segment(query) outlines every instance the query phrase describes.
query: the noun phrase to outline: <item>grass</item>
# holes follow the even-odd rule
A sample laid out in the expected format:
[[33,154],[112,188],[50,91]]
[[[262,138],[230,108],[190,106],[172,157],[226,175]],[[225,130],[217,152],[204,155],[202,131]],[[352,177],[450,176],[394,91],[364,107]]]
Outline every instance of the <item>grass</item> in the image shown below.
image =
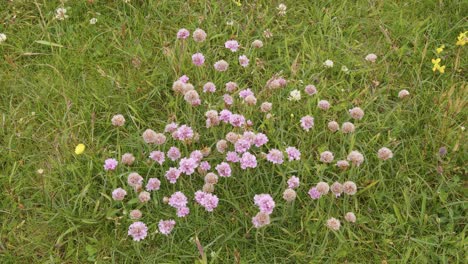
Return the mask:
[[[462,0],[354,1],[284,1],[288,8],[286,17],[277,16],[277,1],[256,1],[238,6],[232,1],[117,1],[65,1],[69,17],[64,21],[54,21],[55,9],[61,6],[60,1],[37,0],[33,1],[2,1],[0,5],[1,31],[9,37],[0,47],[0,110],[1,116],[0,139],[0,259],[2,263],[55,263],[114,262],[193,263],[201,259],[194,240],[199,239],[209,263],[435,263],[466,263],[466,137],[462,127],[466,126],[467,64],[466,47],[455,46],[456,36],[467,29],[466,13],[468,4]],[[202,134],[201,140],[185,150],[209,146],[214,150],[209,159],[213,165],[223,159],[213,144],[231,130],[226,125],[207,130],[204,126],[204,112],[208,109],[222,110],[221,92],[203,97],[203,107],[193,108],[172,93],[171,82],[186,73],[197,88],[211,80],[222,90],[225,82],[234,81],[257,92],[259,101],[273,102],[273,119],[267,119],[258,109],[237,104],[232,108],[255,121],[255,130],[265,132],[270,139],[268,148],[299,147],[303,160],[276,166],[261,160],[256,170],[241,171],[237,166],[231,178],[221,180],[214,191],[220,198],[220,206],[211,214],[194,205],[188,218],[178,219],[174,232],[167,237],[155,233],[159,219],[175,218],[174,210],[161,203],[162,197],[180,189],[191,198],[204,182],[199,174],[181,178],[176,185],[169,185],[162,175],[169,164],[159,167],[145,161],[151,147],[142,142],[141,133],[148,127],[160,132],[170,120],[191,125]],[[148,205],[139,205],[135,200],[121,206],[110,199],[113,188],[125,185],[126,174],[134,169],[145,177],[158,177],[164,183]],[[330,196],[313,202],[307,195],[308,188],[321,180],[328,182],[354,180],[359,187],[358,195],[335,199]],[[260,229],[252,229],[251,218],[256,212],[252,199],[256,193],[270,193],[277,203],[270,226]],[[330,149],[337,159],[344,159],[350,150],[359,150],[367,157],[363,165],[344,172],[318,162],[319,152]],[[123,212],[139,207],[151,232],[146,240],[136,244],[127,235],[127,227],[131,222]],[[366,113],[364,120],[356,122],[356,132],[351,135],[327,132],[326,125],[329,120],[350,121],[346,110],[359,105]],[[221,57],[233,63],[226,73],[217,73],[210,67],[194,70],[189,55],[198,51],[206,54],[208,66]],[[183,48],[174,36],[182,26],[192,30],[199,26],[208,32],[208,41],[197,46],[191,41]],[[126,152],[133,152],[139,161],[131,168],[120,167],[113,173],[103,172],[103,159],[120,156]],[[252,64],[244,70],[235,63],[239,54],[224,50],[223,43],[232,36],[239,40]],[[287,204],[281,199],[287,177],[297,174],[302,180],[295,203]],[[290,81],[287,88],[271,94],[259,92],[270,77],[279,71]],[[329,217],[341,218],[348,211],[356,212],[357,224],[344,224],[339,232],[331,232],[323,225]],[[285,100],[292,89],[302,90],[307,83],[315,83],[320,93],[297,103]],[[431,59],[438,56],[434,50],[442,44],[447,46],[441,57],[447,68],[444,74],[432,73]],[[309,134],[299,128],[298,119],[307,113],[315,117],[315,128]],[[376,151],[384,145],[393,150],[395,157],[385,162],[377,160]],[[128,119],[121,130],[111,127],[110,118],[120,112]],[[315,107],[319,99],[329,99],[333,108],[324,114]],[[248,48],[253,39],[263,39],[265,46],[257,51]],[[79,142],[88,146],[83,155],[75,156],[73,150]],[[365,63],[363,57],[372,52],[379,56],[376,64]],[[412,96],[402,101],[396,96],[401,89],[408,89]],[[336,67],[326,70],[321,64],[331,58]],[[439,147],[447,147],[448,153],[444,158],[438,155]],[[262,32],[269,29],[274,35],[266,40]],[[350,68],[350,75],[340,71],[342,64]],[[88,24],[92,17],[98,17],[97,25]]]

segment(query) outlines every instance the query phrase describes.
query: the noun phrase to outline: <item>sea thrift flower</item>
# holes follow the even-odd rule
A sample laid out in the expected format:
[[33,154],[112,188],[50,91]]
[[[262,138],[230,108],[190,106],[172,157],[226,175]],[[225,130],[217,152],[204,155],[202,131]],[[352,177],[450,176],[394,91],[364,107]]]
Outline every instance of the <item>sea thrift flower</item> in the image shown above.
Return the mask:
[[160,185],[161,183],[159,179],[155,178],[150,178],[147,183],[146,188],[147,191],[151,191],[158,190],[160,189]]
[[356,222],[356,217],[354,213],[353,212],[349,212],[345,214],[345,219],[347,222],[354,223]]
[[239,95],[242,99],[246,99],[248,96],[253,95],[255,94],[250,90],[252,89],[248,88],[243,90],[242,89],[239,93]]
[[312,95],[316,94],[317,92],[317,90],[315,86],[313,85],[307,85],[304,90],[305,92],[306,93],[311,96]]
[[134,154],[128,153],[126,153],[122,155],[121,162],[122,164],[130,166],[134,163],[135,159],[136,158],[132,155]]
[[180,217],[185,217],[190,213],[190,209],[187,207],[179,207],[181,208],[177,208],[177,216]]
[[240,139],[234,144],[235,150],[238,153],[243,153],[250,149],[251,145],[251,142],[249,140],[245,139],[241,138],[243,139]]
[[192,63],[197,66],[202,66],[204,64],[205,60],[205,58],[203,54],[201,53],[196,53],[192,55]]
[[194,173],[198,165],[196,160],[192,158],[182,158],[179,163],[179,170],[187,175],[190,175]]
[[325,111],[329,109],[330,107],[330,103],[328,101],[324,100],[320,100],[318,103],[318,107],[322,110],[326,110]]
[[143,178],[138,173],[134,172],[133,172],[131,173],[130,173],[127,179],[128,184],[133,187],[136,188],[140,187],[143,183]]
[[158,137],[156,132],[150,129],[146,129],[142,135],[142,136],[145,142],[146,143],[150,144],[151,143],[156,143],[157,137]]
[[317,191],[322,195],[324,195],[328,194],[330,188],[328,184],[329,183],[323,182],[319,182],[316,186]]
[[291,202],[295,200],[297,195],[295,191],[293,189],[290,188],[286,189],[283,193],[283,199],[287,201],[287,202]]
[[206,172],[211,169],[211,166],[208,161],[203,161],[202,163],[201,161],[199,168],[204,172]]
[[116,201],[122,201],[124,199],[127,194],[127,193],[124,189],[120,188],[116,188],[118,189],[113,190],[112,194],[112,198]]
[[341,169],[347,169],[349,166],[349,162],[345,160],[339,160],[336,165]]
[[246,55],[242,55],[240,56],[239,57],[239,64],[243,67],[247,67],[249,64],[249,60],[247,56]]
[[237,161],[238,163],[240,159],[237,153],[232,151],[228,151],[230,152],[227,152],[226,157],[226,161],[236,163]]
[[68,19],[68,15],[66,15],[67,11],[65,8],[64,8],[61,7],[56,9],[56,13],[55,17],[57,20],[61,20],[62,21],[66,19],[67,17]]
[[405,89],[401,90],[398,94],[398,96],[401,100],[402,99],[410,95],[410,93],[406,90]]
[[368,54],[365,58],[365,60],[373,63],[377,60],[377,55],[376,55],[372,53]]
[[124,125],[125,121],[125,119],[123,115],[119,114],[114,116],[113,116],[111,120],[112,125],[115,126],[119,126],[119,127]]
[[194,137],[194,133],[191,127],[189,127],[186,125],[182,125],[172,134],[175,139],[182,141],[188,140],[193,138]]
[[301,153],[300,152],[297,148],[293,147],[287,147],[286,150],[285,150],[288,156],[289,161],[296,160],[300,160]]
[[270,224],[270,218],[269,214],[263,213],[264,212],[260,212],[252,218],[252,222],[255,228],[260,228],[269,224]]
[[308,193],[311,198],[315,200],[320,198],[321,197],[321,193],[318,191],[316,187],[314,187],[310,189]]
[[227,70],[229,66],[229,64],[224,60],[219,60],[221,61],[217,61],[214,65],[215,70],[221,72],[227,71]]
[[327,126],[328,126],[328,128],[331,132],[335,132],[339,130],[339,124],[335,121],[330,121]]
[[226,139],[226,140],[234,144],[236,142],[240,139],[240,135],[237,134],[233,132],[229,132],[228,134],[227,132]]
[[75,153],[76,155],[80,155],[84,152],[86,147],[84,146],[86,145],[79,143],[81,144],[78,144],[75,148]]
[[219,119],[225,123],[228,123],[232,114],[231,111],[227,110],[228,109],[223,109],[219,114]]
[[334,182],[331,186],[330,190],[334,193],[336,197],[339,197],[343,191],[343,185],[338,182]]
[[224,153],[228,147],[227,142],[227,141],[222,139],[218,141],[216,145],[217,151],[221,153]]
[[440,157],[445,157],[447,154],[447,148],[445,147],[441,147],[438,152]]
[[377,154],[379,159],[384,160],[385,160],[389,159],[393,157],[393,154],[391,150],[385,147],[382,148],[378,150],[378,154]]
[[311,116],[307,115],[307,116],[302,117],[300,121],[301,122],[301,126],[304,130],[309,131],[312,127],[313,129],[314,123],[314,118]]
[[345,194],[352,195],[356,194],[357,190],[357,187],[355,183],[351,181],[348,181],[343,184],[343,191]]
[[197,203],[204,207],[206,211],[211,212],[218,206],[219,199],[218,198],[216,195],[210,193],[206,193],[198,191],[195,194],[195,199]]
[[270,112],[272,109],[272,103],[268,102],[263,102],[261,105],[260,110],[261,108],[261,112],[265,112],[263,113]]
[[244,152],[240,160],[240,163],[241,169],[246,170],[244,169],[251,168],[256,168],[257,166],[257,161],[255,156],[248,152]]
[[335,218],[331,218],[327,220],[327,227],[331,229],[332,230],[337,231],[339,230],[341,225],[339,220]]
[[111,171],[115,170],[118,164],[118,161],[112,158],[108,159],[105,160],[104,169],[107,171]]
[[333,161],[334,157],[333,153],[329,151],[325,151],[320,154],[320,161],[326,163],[331,163]]
[[269,141],[267,136],[265,134],[261,133],[257,133],[255,136],[254,140],[253,141],[253,145],[254,143],[256,147],[260,147],[267,143]]
[[229,164],[225,162],[221,162],[223,163],[218,164],[215,169],[216,169],[219,175],[219,176],[224,177],[230,177],[232,172]]
[[255,105],[257,101],[256,97],[254,95],[250,95],[246,97],[245,100],[244,100],[247,105]]
[[173,229],[176,223],[174,220],[170,219],[171,220],[160,220],[158,224],[158,226],[159,232],[165,235],[169,235]]
[[134,241],[140,241],[146,238],[148,229],[146,225],[142,222],[138,222],[140,221],[136,222],[135,222],[130,225],[128,231],[128,235],[132,237]]
[[179,82],[180,81],[185,84],[187,84],[189,80],[189,77],[187,75],[183,75],[179,78]]
[[346,133],[351,133],[355,131],[355,127],[354,124],[353,124],[349,122],[346,122],[342,124],[342,128],[341,129],[343,133],[348,134]]
[[174,146],[170,148],[167,153],[168,158],[169,158],[173,161],[178,160],[181,156],[180,150],[176,147],[174,147]]
[[364,115],[364,111],[360,108],[359,107],[355,107],[349,110],[349,112],[350,116],[354,119],[358,120],[362,119]]
[[299,187],[300,182],[298,177],[294,176],[291,176],[288,180],[287,182],[288,186],[288,188],[293,189],[294,189],[298,187]]
[[261,213],[271,214],[272,213],[275,206],[275,203],[272,197],[268,194],[259,194],[254,196],[254,204],[259,207]]
[[177,38],[180,39],[185,39],[189,37],[190,33],[187,29],[183,28],[179,30],[177,34]]
[[189,103],[193,106],[197,106],[201,104],[201,100],[200,100],[198,92],[194,90],[191,90],[184,94],[184,100]]
[[193,33],[193,38],[195,42],[202,42],[206,40],[207,35],[205,31],[201,29],[197,28]]
[[142,212],[139,210],[131,210],[129,214],[131,219],[136,220],[140,219],[142,216]]
[[296,90],[291,91],[289,97],[287,99],[290,101],[299,101],[301,98],[301,94],[299,90],[295,89]]
[[352,162],[354,166],[359,166],[363,163],[364,159],[364,157],[360,152],[356,151],[352,151],[347,157],[347,160]]
[[207,82],[203,87],[203,92],[208,93],[206,92],[214,93],[216,91],[216,87],[214,83],[210,82]]
[[233,126],[236,127],[240,127],[244,125],[245,124],[245,120],[244,116],[237,114],[232,114],[229,119],[229,123]]
[[322,64],[327,68],[332,68],[334,66],[334,62],[331,60],[327,60]]
[[235,40],[230,40],[225,42],[225,47],[229,49],[233,52],[236,52],[238,50],[239,46],[238,42]]
[[175,184],[180,176],[181,175],[181,171],[179,169],[172,167],[167,171],[166,170],[165,176],[168,181],[172,184]]
[[187,207],[188,200],[187,199],[187,198],[182,192],[178,191],[178,192],[173,193],[169,199],[169,200],[168,204],[173,207],[176,208],[182,208]]
[[143,203],[148,202],[151,198],[150,193],[145,191],[143,191],[139,193],[138,198],[141,203]]
[[192,152],[191,151],[190,158],[192,158],[198,163],[203,159],[203,155],[201,151],[200,150],[196,150]]
[[185,89],[185,83],[179,80],[178,80],[174,82],[172,86],[173,91],[177,92],[175,93],[179,93],[183,94]]
[[268,161],[269,161],[275,164],[282,164],[283,162],[283,153],[280,151],[276,149],[271,149],[267,155],[266,157]]
[[256,48],[260,48],[263,47],[263,42],[260,40],[254,40],[252,43],[252,47]]
[[224,102],[227,106],[231,106],[232,105],[234,101],[233,97],[228,94],[224,94],[223,96],[223,100]]
[[211,173],[207,173],[204,179],[205,181],[205,183],[214,184],[218,183],[218,177],[215,173],[209,172]]
[[231,93],[235,91],[238,87],[237,83],[233,82],[228,82],[227,84],[226,82],[225,88],[226,86],[226,91],[231,92]]
[[161,165],[164,163],[165,159],[165,153],[161,151],[152,151],[149,156],[149,158],[155,161]]

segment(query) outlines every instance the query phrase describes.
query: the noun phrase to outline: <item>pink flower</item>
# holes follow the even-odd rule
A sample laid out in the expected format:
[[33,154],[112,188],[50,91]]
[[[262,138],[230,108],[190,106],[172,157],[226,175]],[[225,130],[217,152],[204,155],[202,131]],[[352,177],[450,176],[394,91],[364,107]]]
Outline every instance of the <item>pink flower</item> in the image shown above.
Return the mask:
[[207,171],[211,169],[211,166],[208,161],[203,161],[202,163],[201,161],[199,168],[200,166],[200,169],[206,172]]
[[253,143],[254,143],[256,147],[260,147],[268,142],[268,138],[265,134],[261,133],[257,133],[256,135]]
[[317,93],[317,90],[315,86],[313,85],[307,85],[304,90],[308,95],[313,95]]
[[151,197],[150,193],[145,191],[143,191],[139,193],[138,198],[141,203],[145,203],[149,201],[150,201]]
[[178,80],[185,84],[188,83],[189,79],[190,78],[186,75],[182,75]]
[[199,28],[197,28],[193,33],[193,38],[195,42],[201,42],[205,41],[205,40],[207,36],[206,32],[203,30]]
[[238,50],[239,46],[238,42],[234,40],[230,40],[225,42],[225,47],[229,49],[233,52],[236,52]]
[[203,154],[200,150],[196,150],[192,152],[191,151],[190,158],[194,159],[198,164],[203,158]]
[[112,198],[116,201],[122,201],[125,197],[127,194],[127,193],[124,189],[120,188],[115,189],[112,193]]
[[314,187],[310,189],[308,193],[309,194],[311,198],[315,200],[320,198],[321,197],[321,193],[317,190],[318,189]]
[[206,211],[211,212],[215,209],[218,205],[219,200],[217,196],[213,194],[201,192],[202,191],[197,191],[195,194],[195,199],[197,203],[204,207]]
[[228,94],[224,94],[223,97],[224,103],[229,106],[233,104],[233,100],[232,96],[231,96]]
[[252,89],[248,88],[243,90],[242,89],[239,93],[239,96],[243,99],[244,99],[251,95],[255,95],[254,94],[251,90]]
[[248,168],[256,168],[257,166],[257,161],[255,156],[248,152],[244,152],[240,160],[241,168],[242,169],[244,170]]
[[254,196],[254,204],[259,207],[261,213],[262,212],[267,214],[271,214],[272,213],[275,206],[275,203],[272,197],[268,194],[260,194]]
[[192,158],[182,158],[179,163],[179,170],[187,175],[189,175],[193,174],[198,165],[196,160]]
[[313,129],[314,123],[314,118],[311,116],[307,115],[307,116],[302,117],[300,123],[301,121],[301,126],[304,130],[309,131],[312,127]]
[[181,171],[176,168],[172,167],[167,171],[166,170],[165,176],[167,180],[169,180],[170,183],[175,184],[180,176],[181,175]]
[[243,139],[240,139],[234,144],[235,150],[238,153],[243,153],[250,149],[251,145],[251,142],[249,140],[245,139],[241,138]]
[[245,124],[245,120],[244,116],[237,114],[233,114],[229,117],[229,121],[232,126],[236,127],[240,127],[244,125]]
[[140,187],[143,183],[143,177],[138,174],[139,173],[133,172],[131,173],[130,173],[127,179],[128,184],[133,187],[136,188]]
[[203,87],[203,92],[208,93],[206,92],[213,93],[216,91],[216,87],[214,83],[211,82],[207,82]]
[[160,185],[161,183],[159,179],[155,178],[150,178],[148,181],[147,185],[146,186],[146,190],[149,191],[158,190],[160,189]]
[[252,218],[252,222],[255,228],[260,228],[269,224],[270,224],[270,219],[269,214],[264,213],[262,212],[258,212],[257,215]]
[[150,154],[149,158],[150,158],[155,161],[161,165],[164,163],[165,159],[165,153],[161,151],[152,151]]
[[365,58],[365,60],[373,63],[377,60],[377,55],[372,53],[368,54]]
[[144,239],[147,235],[147,231],[148,229],[146,225],[142,222],[138,221],[139,222],[135,222],[130,225],[128,231],[128,235],[132,237],[134,241],[140,241]]
[[192,139],[194,135],[192,128],[186,125],[182,125],[173,133],[173,137],[178,140],[184,141],[185,140]]
[[294,176],[292,176],[288,179],[287,183],[289,188],[294,189],[298,187],[299,187],[300,182],[298,177]]
[[237,153],[233,151],[228,151],[230,152],[227,152],[226,156],[226,160],[229,162],[233,162],[234,163],[239,162],[239,157]]
[[224,60],[219,60],[221,61],[217,61],[214,65],[215,70],[221,72],[227,71],[227,70],[229,66],[229,64]]
[[332,152],[328,151],[325,151],[320,154],[320,161],[326,163],[330,163],[334,160],[334,156]]
[[111,171],[115,170],[118,164],[118,161],[116,159],[110,158],[105,160],[104,169],[107,171]]
[[205,60],[205,58],[203,54],[201,53],[196,53],[192,55],[192,61],[194,65],[198,66],[202,66],[204,64]]
[[283,153],[280,151],[276,149],[271,149],[267,155],[267,160],[275,164],[282,164],[283,162]]
[[237,83],[233,82],[229,82],[227,83],[226,84],[226,91],[231,92],[231,93],[235,91],[238,87]]
[[180,150],[176,147],[172,146],[174,147],[171,147],[167,153],[167,156],[173,161],[174,161],[180,158],[181,156]]
[[177,34],[177,38],[180,39],[185,39],[189,37],[190,33],[187,29],[183,28],[179,30]]
[[158,228],[161,233],[165,235],[166,235],[170,234],[174,227],[176,223],[174,220],[170,219],[171,220],[160,220],[158,224]]
[[249,64],[249,60],[246,55],[243,55],[239,57],[239,64],[243,67],[247,67]]
[[293,147],[287,147],[286,150],[285,150],[288,156],[289,161],[296,160],[300,160],[301,153],[300,152],[297,148]]
[[177,216],[180,217],[185,217],[190,213],[190,209],[187,207],[179,207],[181,208],[177,208]]
[[219,176],[224,177],[230,177],[232,172],[229,164],[225,162],[223,162],[219,164],[216,166],[217,173],[218,171]]
[[320,100],[318,103],[318,107],[323,110],[328,110],[330,107],[330,103],[328,101],[324,100]]
[[182,192],[178,191],[178,192],[173,193],[169,199],[169,200],[168,204],[173,207],[176,208],[182,208],[187,207],[188,200],[187,199],[187,198]]
[[231,115],[232,115],[231,111],[225,109],[223,110],[219,113],[219,119],[226,123],[228,123],[230,120]]
[[177,125],[175,122],[171,122],[173,123],[168,124],[165,126],[165,130],[164,131],[168,133],[172,133],[176,131],[178,127],[178,123]]

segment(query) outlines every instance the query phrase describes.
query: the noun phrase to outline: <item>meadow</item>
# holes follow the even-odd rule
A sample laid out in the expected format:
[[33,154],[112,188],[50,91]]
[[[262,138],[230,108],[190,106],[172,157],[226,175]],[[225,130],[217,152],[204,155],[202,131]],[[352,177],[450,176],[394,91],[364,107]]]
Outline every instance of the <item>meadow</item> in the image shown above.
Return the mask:
[[[0,263],[467,263],[466,134],[467,64],[468,2],[461,0],[361,0],[233,1],[53,0],[0,1]],[[171,184],[166,171],[181,164],[164,155],[175,145],[183,156],[197,161],[193,173],[186,171]],[[240,151],[237,142],[262,133],[269,141]],[[142,221],[148,228],[139,242],[129,231],[130,224]],[[357,191],[334,192],[332,183],[355,182]],[[194,135],[173,134],[170,123],[191,127]],[[194,200],[196,191],[217,196],[210,205]],[[178,207],[169,197],[179,191],[186,195],[188,204]],[[254,196],[267,193],[275,202],[272,210],[270,201],[255,206]],[[174,219],[175,225],[167,234],[161,233],[160,220]],[[127,177],[136,171],[145,181],[130,188]],[[226,162],[227,151],[240,154],[246,162]],[[157,178],[152,192],[143,190],[150,178]],[[219,114],[226,109],[239,116],[237,121]],[[121,162],[125,152],[134,155],[135,162]],[[122,187],[127,193],[122,201],[113,191]],[[288,187],[288,178],[298,176],[300,184]],[[208,172],[216,173],[216,184],[207,183]],[[300,120],[306,116],[314,117],[310,128]],[[298,148],[300,158],[290,153],[285,151],[289,147]],[[191,57],[198,52],[204,54],[204,63]],[[225,89],[228,82],[236,82],[236,87]],[[225,139],[230,132],[239,139]],[[264,219],[253,219],[259,212]],[[222,59],[230,65],[217,64]]]

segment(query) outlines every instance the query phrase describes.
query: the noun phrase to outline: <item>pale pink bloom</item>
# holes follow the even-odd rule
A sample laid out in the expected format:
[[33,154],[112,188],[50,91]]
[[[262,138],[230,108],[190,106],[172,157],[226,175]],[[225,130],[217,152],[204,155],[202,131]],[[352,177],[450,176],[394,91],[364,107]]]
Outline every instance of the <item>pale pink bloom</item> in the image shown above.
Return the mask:
[[314,187],[310,189],[308,193],[311,198],[315,200],[320,198],[322,194],[318,191],[316,187]]
[[206,181],[204,182],[210,184],[214,184],[218,183],[218,177],[215,173],[209,172],[211,173],[207,173],[204,179]]
[[254,40],[252,43],[252,47],[256,48],[260,48],[263,47],[263,42],[260,40]]
[[342,184],[338,182],[334,182],[331,186],[330,188],[333,193],[334,193],[336,197],[339,197],[343,191],[343,186]]
[[201,104],[201,101],[198,92],[194,90],[191,90],[184,94],[184,100],[189,103],[193,106],[197,106]]
[[144,203],[150,201],[151,197],[149,192],[143,191],[139,193],[138,198],[141,203]]
[[267,214],[271,214],[272,213],[275,206],[275,203],[272,197],[268,194],[259,194],[254,196],[254,204],[259,207],[261,213],[262,212]]
[[301,122],[301,126],[304,130],[309,131],[312,127],[313,129],[314,123],[314,118],[311,116],[307,115],[307,116],[302,117],[300,121]]
[[252,222],[255,228],[260,228],[269,224],[270,224],[270,218],[269,214],[263,213],[264,212],[260,212],[252,218]]
[[179,30],[177,34],[177,38],[180,39],[185,39],[189,37],[190,33],[187,29],[183,28]]
[[182,158],[179,162],[179,170],[187,175],[190,175],[194,173],[198,165],[196,160],[192,158]]
[[226,157],[226,161],[235,163],[240,161],[238,160],[240,159],[237,153],[233,151],[229,151],[228,153],[227,151]]
[[333,153],[329,151],[325,151],[320,154],[320,161],[326,163],[331,163],[333,161],[334,157]]
[[199,167],[201,170],[206,172],[207,171],[211,169],[211,166],[208,161],[204,161],[202,162],[201,162]]
[[130,211],[129,215],[131,219],[136,220],[140,219],[142,216],[142,212],[139,210],[133,210],[131,211]]
[[201,53],[196,53],[192,55],[192,63],[197,66],[202,66],[204,64],[205,60],[205,58],[203,54]]
[[148,229],[146,225],[142,222],[138,222],[140,221],[136,222],[135,222],[130,225],[128,231],[128,235],[132,237],[134,241],[140,241],[146,238]]
[[345,219],[347,222],[354,223],[356,222],[356,217],[354,213],[353,212],[349,212],[345,214]]
[[293,147],[287,147],[285,151],[287,153],[289,161],[296,160],[300,160],[301,153],[300,152],[297,148]]
[[216,91],[216,87],[214,83],[211,82],[207,82],[203,87],[203,92],[208,93],[206,92],[213,93]]
[[368,54],[365,58],[365,60],[373,63],[377,60],[377,55],[372,53]]
[[330,121],[328,124],[328,128],[331,132],[335,132],[339,130],[339,124],[335,121]]
[[168,204],[173,207],[176,208],[182,208],[187,207],[188,200],[187,199],[187,198],[182,192],[178,191],[178,192],[173,193],[169,199],[169,200]]
[[357,190],[357,187],[355,183],[351,181],[348,181],[343,184],[343,192],[348,195],[352,195],[356,194]]
[[402,90],[398,93],[398,97],[401,99],[402,99],[410,95],[409,91],[408,91],[404,89]]
[[165,235],[166,235],[170,234],[174,227],[176,223],[174,220],[170,219],[171,220],[160,220],[158,224],[158,226],[159,232],[160,232]]
[[288,186],[288,188],[295,189],[295,188],[299,187],[300,183],[300,182],[299,178],[295,176],[291,176],[288,180],[287,182]]
[[182,141],[191,139],[194,137],[194,133],[191,127],[190,127],[186,125],[182,125],[172,134],[175,139],[180,140]]
[[150,129],[146,129],[142,135],[142,136],[145,142],[146,143],[151,144],[149,143],[154,143],[156,142],[157,134],[156,132]]
[[249,64],[249,60],[246,55],[243,55],[239,57],[239,64],[243,67],[247,67]]
[[346,122],[342,124],[342,132],[345,133],[351,133],[355,131],[355,127],[354,124],[353,124],[349,122]]
[[237,83],[233,82],[229,82],[227,83],[226,84],[226,91],[231,92],[231,93],[235,91],[238,87]]
[[217,151],[221,153],[224,153],[228,147],[227,142],[226,140],[222,139],[218,141],[216,145]]
[[245,120],[244,116],[237,114],[232,114],[229,118],[229,122],[232,126],[236,127],[240,127],[244,125],[245,124]]
[[118,161],[116,159],[110,158],[105,160],[104,166],[103,166],[106,171],[111,171],[115,170],[118,164]]
[[111,120],[112,124],[115,126],[119,126],[119,127],[124,125],[125,123],[125,119],[123,115],[119,114],[114,116],[113,116]]
[[128,165],[129,166],[133,164],[135,160],[135,156],[134,158],[133,154],[129,153],[124,153],[126,154],[122,155],[121,163],[125,165]]
[[235,40],[230,40],[225,42],[225,47],[229,49],[233,52],[236,52],[238,50],[239,46],[238,42]]
[[328,193],[330,188],[328,184],[329,183],[323,182],[319,182],[316,186],[317,191],[323,195],[329,194]]
[[248,152],[244,152],[240,160],[240,163],[241,169],[246,170],[244,169],[251,168],[256,168],[257,166],[257,161],[255,156]]
[[172,133],[176,131],[178,127],[178,123],[177,125],[175,122],[171,122],[173,123],[170,123],[165,126],[165,130],[164,131],[168,133]]
[[317,90],[315,86],[313,85],[307,85],[304,90],[306,94],[307,93],[309,95],[313,95],[317,93]]
[[271,149],[267,155],[266,157],[268,161],[269,161],[275,164],[282,164],[283,162],[283,153],[279,150],[275,149]]
[[323,110],[328,110],[330,107],[330,103],[328,101],[324,100],[320,100],[318,103],[318,107]]
[[178,80],[183,83],[186,84],[188,83],[189,79],[190,78],[186,75],[182,75]]
[[133,172],[131,173],[130,173],[127,179],[128,184],[133,187],[136,188],[137,188],[143,184],[143,177],[138,174],[139,173]]
[[378,158],[382,160],[386,160],[392,158],[393,156],[393,154],[391,150],[385,147],[382,148],[378,150],[378,155],[377,153]]
[[223,100],[226,105],[231,106],[233,103],[233,99],[234,101],[233,97],[228,94],[224,94],[223,96]]
[[338,167],[341,169],[345,169],[349,167],[349,162],[345,160],[339,160],[336,165]]
[[244,99],[249,96],[251,95],[255,95],[254,94],[251,90],[252,89],[249,88],[242,90],[239,92],[239,96],[243,99]]
[[113,190],[112,194],[112,198],[116,201],[122,201],[124,199],[127,194],[127,193],[124,189],[120,188],[116,188],[118,189]]
[[248,105],[255,105],[257,101],[256,97],[254,95],[251,95],[247,96],[244,100],[244,102]]
[[262,110],[260,111],[265,113],[271,111],[272,107],[272,103],[268,102],[263,102],[261,105],[260,109]]
[[146,188],[147,191],[150,191],[159,190],[160,188],[161,183],[159,179],[155,178],[150,178],[147,183]]
[[349,112],[350,116],[354,119],[358,120],[362,119],[364,115],[364,111],[360,108],[359,107],[355,107],[349,110]]
[[173,146],[173,147],[170,148],[167,153],[167,156],[173,161],[177,160],[181,157],[181,153],[179,149],[178,148]]
[[250,131],[245,131],[242,136],[242,138],[248,140],[249,142],[253,144],[255,140],[256,136],[256,134],[254,132]]
[[206,40],[207,35],[205,31],[199,28],[197,28],[193,33],[193,38],[195,42],[202,42]]
[[363,163],[364,159],[364,157],[360,152],[356,151],[352,151],[347,157],[347,160],[352,162],[354,166],[359,166]]
[[231,115],[232,115],[231,111],[230,111],[226,109],[222,109],[224,110],[220,111],[219,115],[219,119],[226,123],[228,123],[230,120]]
[[235,150],[238,153],[243,153],[250,149],[251,145],[251,142],[249,140],[242,138],[241,138],[234,144]]
[[170,183],[175,184],[180,176],[181,175],[181,171],[176,168],[172,167],[167,171],[166,170],[165,176],[167,180],[169,180]]
[[190,157],[190,158],[194,159],[198,164],[203,158],[203,153],[199,150],[193,150],[195,151],[191,152]]
[[202,191],[197,191],[195,194],[195,199],[197,203],[204,207],[206,211],[211,212],[218,206],[219,199],[218,198],[216,195],[210,193],[200,192]]
[[254,143],[256,147],[260,147],[267,143],[269,141],[267,136],[265,134],[261,133],[257,133],[253,142],[253,145]]
[[277,80],[280,86],[281,87],[285,87],[287,83],[287,80],[282,77],[279,77]]
[[149,158],[155,161],[161,165],[164,163],[165,159],[165,153],[161,151],[152,151],[149,156]]
[[234,144],[236,142],[240,139],[240,135],[237,134],[233,132],[230,132],[226,134],[226,140]]
[[185,217],[190,213],[190,209],[187,207],[179,207],[181,208],[177,208],[177,216],[180,217]]
[[341,225],[339,220],[335,218],[331,218],[327,220],[327,227],[331,229],[332,230],[337,231],[339,230]]
[[229,64],[224,60],[219,60],[221,61],[217,61],[214,65],[215,70],[221,72],[227,71],[227,70],[229,66]]
[[218,164],[215,169],[216,169],[219,175],[219,176],[224,177],[230,177],[232,172],[231,168],[229,164],[225,162],[221,162],[223,163]]
[[287,202],[291,202],[295,200],[297,195],[295,191],[292,189],[289,188],[287,189],[283,192],[283,199],[287,201]]

